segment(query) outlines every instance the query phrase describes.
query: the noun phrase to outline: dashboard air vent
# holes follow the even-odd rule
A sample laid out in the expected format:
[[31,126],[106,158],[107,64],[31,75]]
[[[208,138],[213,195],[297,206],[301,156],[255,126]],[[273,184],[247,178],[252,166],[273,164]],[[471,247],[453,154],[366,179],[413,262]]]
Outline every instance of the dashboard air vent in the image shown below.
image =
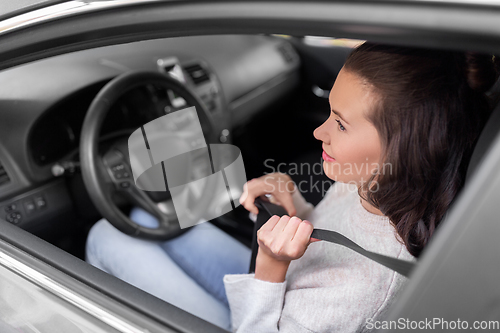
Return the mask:
[[1,163],[0,164],[0,185],[2,185],[6,183],[10,182],[10,178],[7,173],[7,172]]
[[198,64],[193,64],[195,65],[191,65],[184,68],[187,73],[195,84],[198,85],[204,82],[209,81],[209,77],[207,72],[202,66]]

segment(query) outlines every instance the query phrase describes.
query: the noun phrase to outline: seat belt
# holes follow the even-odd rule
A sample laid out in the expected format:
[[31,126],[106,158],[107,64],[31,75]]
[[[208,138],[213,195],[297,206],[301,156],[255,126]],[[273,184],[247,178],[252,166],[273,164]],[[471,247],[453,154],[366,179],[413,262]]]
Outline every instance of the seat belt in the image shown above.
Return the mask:
[[[312,232],[311,237],[338,244],[349,248],[358,253],[407,277],[415,266],[414,262],[399,259],[387,256],[366,250],[348,238],[337,232],[333,231],[315,228]],[[267,222],[271,216],[275,215],[280,216],[287,214],[286,210],[282,207],[271,203],[260,198],[256,198],[255,203],[259,209],[259,213],[255,222],[252,242],[252,253],[249,271],[249,273],[255,273],[255,263],[258,251],[257,235],[256,235],[261,226]]]

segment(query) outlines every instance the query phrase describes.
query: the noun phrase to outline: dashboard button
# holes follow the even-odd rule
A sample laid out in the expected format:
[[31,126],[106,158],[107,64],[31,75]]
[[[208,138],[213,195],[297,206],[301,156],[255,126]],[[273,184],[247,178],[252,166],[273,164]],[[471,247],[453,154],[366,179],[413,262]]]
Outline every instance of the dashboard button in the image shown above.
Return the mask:
[[36,207],[39,209],[44,209],[47,205],[47,204],[44,198],[42,197],[35,197],[34,199]]
[[24,202],[25,211],[29,214],[35,211],[36,207],[33,201],[31,200]]
[[22,216],[20,212],[15,212],[17,211],[13,212],[12,212],[6,216],[6,221],[10,222],[11,223],[16,224],[20,222],[22,218]]
[[17,209],[17,205],[15,203],[11,203],[13,204],[10,204],[5,207],[5,211],[7,212],[11,212]]

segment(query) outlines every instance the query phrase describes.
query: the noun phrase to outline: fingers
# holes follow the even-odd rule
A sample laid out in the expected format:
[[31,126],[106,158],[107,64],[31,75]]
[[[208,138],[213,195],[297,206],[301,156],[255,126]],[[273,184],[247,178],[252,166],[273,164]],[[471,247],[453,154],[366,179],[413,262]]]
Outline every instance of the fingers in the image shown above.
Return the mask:
[[292,197],[290,194],[289,196],[283,195],[285,196],[281,196],[279,202],[280,200],[281,205],[283,206],[290,216],[292,216],[296,215],[296,210],[294,206]]
[[254,203],[256,198],[262,194],[258,194],[255,190],[249,189],[249,184],[255,179],[252,179],[244,184],[243,187],[243,193],[240,198],[240,204],[247,210],[257,215],[259,213],[259,209],[255,205]]
[[298,231],[299,226],[302,222],[302,220],[295,216],[293,217],[288,219],[287,223],[284,228],[282,232],[281,237],[283,237],[285,241],[290,241],[296,236],[296,232]]
[[264,194],[272,194],[277,204],[283,206],[289,215],[292,216],[296,214],[296,210],[293,203],[292,193],[295,189],[295,186],[290,177],[284,174],[274,173],[250,180],[243,187],[244,192],[239,200],[240,204],[246,209],[254,214],[258,214],[258,209],[254,202],[256,198]]
[[305,252],[310,243],[319,240],[314,238],[310,239],[313,229],[313,225],[307,220],[302,221],[299,217],[279,216],[274,215],[260,228],[257,234],[257,241],[262,250],[275,258],[279,260],[294,260],[300,258]]
[[310,243],[310,235],[312,234],[314,227],[309,221],[305,220],[303,221],[298,226],[296,232],[291,242],[294,243],[298,244],[307,245]]
[[291,218],[287,215],[283,215],[277,223],[275,227],[273,228],[272,233],[276,236],[278,236],[282,234],[285,229],[288,223]]
[[258,230],[261,231],[266,231],[270,232],[274,229],[276,225],[281,219],[279,216],[275,215],[274,215]]

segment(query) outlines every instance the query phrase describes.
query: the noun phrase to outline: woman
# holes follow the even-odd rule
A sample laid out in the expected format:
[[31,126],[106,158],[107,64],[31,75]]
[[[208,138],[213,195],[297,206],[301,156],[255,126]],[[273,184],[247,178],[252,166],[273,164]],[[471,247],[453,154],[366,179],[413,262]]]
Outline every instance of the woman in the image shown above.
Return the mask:
[[[330,94],[330,118],[314,131],[314,136],[322,142],[325,175],[336,181],[316,208],[306,202],[287,176],[282,174],[267,175],[247,183],[240,203],[252,213],[258,213],[253,199],[263,194],[271,194],[275,201],[287,209],[289,216],[270,218],[258,232],[259,250],[254,274],[246,274],[250,252],[223,233],[217,243],[224,254],[231,254],[223,263],[232,266],[223,268],[208,246],[202,252],[211,259],[200,259],[200,254],[194,254],[188,259],[200,263],[210,263],[210,271],[217,271],[212,280],[202,278],[207,270],[183,267],[186,256],[174,260],[177,265],[222,304],[228,302],[226,323],[204,312],[202,318],[237,332],[355,332],[365,330],[367,323],[383,315],[405,282],[406,278],[346,248],[309,238],[314,227],[338,231],[368,250],[411,261],[419,256],[464,183],[465,173],[474,144],[489,114],[488,104],[484,93],[496,79],[491,58],[486,56],[364,43],[352,52],[338,76]],[[196,243],[205,236],[198,230],[214,227],[205,222],[177,239],[159,244],[131,239],[123,240],[121,244],[143,243],[150,247],[163,248],[163,257],[173,258],[168,244],[176,244],[177,253]],[[105,235],[91,231],[88,260],[115,275],[134,269],[111,269],[109,254],[102,256],[102,238],[115,239],[117,231],[108,228]],[[161,285],[150,289],[155,294],[171,289],[168,274]],[[184,309],[199,315],[194,306],[185,305]],[[94,260],[96,253],[101,255],[101,260]],[[213,292],[225,288],[225,293]],[[102,228],[103,221],[94,228]],[[167,300],[176,305],[179,301]],[[283,135],[291,135],[283,129]],[[143,284],[150,285],[146,278]]]

